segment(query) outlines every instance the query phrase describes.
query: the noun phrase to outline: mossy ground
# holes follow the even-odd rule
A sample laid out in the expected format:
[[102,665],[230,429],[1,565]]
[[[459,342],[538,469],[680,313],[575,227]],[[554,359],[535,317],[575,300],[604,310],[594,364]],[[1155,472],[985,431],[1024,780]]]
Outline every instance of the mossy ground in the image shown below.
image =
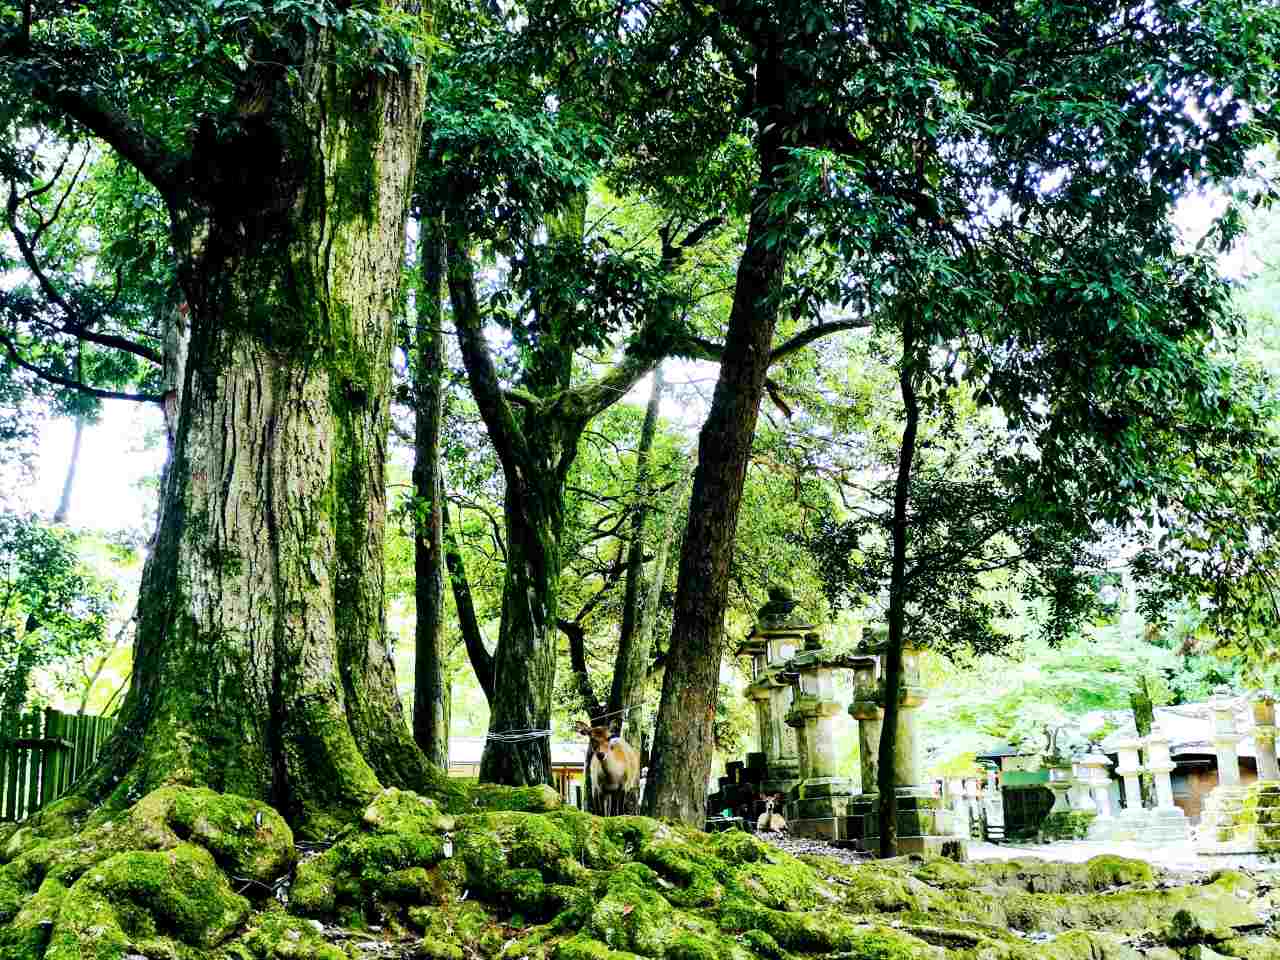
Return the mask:
[[466,788],[432,800],[394,789],[379,794],[357,824],[322,851],[309,848],[299,863],[289,827],[264,804],[202,790],[167,786],[111,819],[73,804],[56,807],[0,839],[0,960],[184,960],[216,956],[233,960],[317,960],[385,956],[459,960],[798,960],[805,957],[873,960],[1188,960],[1199,955],[1280,960],[1280,941],[1269,938],[1261,921],[1274,910],[1269,891],[1246,875],[1226,870],[1201,883],[1170,885],[1143,863],[1104,856],[1077,866],[1024,861],[966,865],[915,856],[854,866],[823,857],[796,858],[741,832],[708,835],[638,817],[599,818],[560,807],[546,792]]

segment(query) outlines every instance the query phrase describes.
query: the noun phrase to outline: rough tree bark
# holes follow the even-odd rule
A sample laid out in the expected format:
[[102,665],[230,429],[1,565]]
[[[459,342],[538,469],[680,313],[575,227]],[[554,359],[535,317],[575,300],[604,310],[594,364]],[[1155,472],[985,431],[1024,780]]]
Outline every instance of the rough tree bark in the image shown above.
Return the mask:
[[[636,486],[626,564],[624,595],[618,647],[607,708],[611,723],[620,731],[629,725],[630,716],[642,699],[648,669],[649,649],[647,644],[643,644],[639,629],[642,602],[644,530],[650,497],[649,464],[664,385],[662,368],[660,364],[654,370],[653,381],[637,450]],[[628,739],[630,743],[638,747],[638,741]]]
[[443,221],[437,216],[424,216],[419,220],[418,241],[420,280],[415,303],[417,323],[414,339],[413,366],[415,421],[415,458],[413,471],[415,548],[415,665],[413,727],[414,739],[429,761],[446,770],[448,766],[450,688],[444,667],[442,492],[439,455],[443,399],[443,350],[441,300],[444,265]]
[[442,490],[441,509],[446,566],[467,654],[480,686],[488,702],[492,702],[494,690],[494,658],[486,646],[475,610],[461,550],[452,526],[447,497]]
[[[306,836],[325,837],[356,816],[382,783],[426,788],[432,776],[405,725],[383,629],[384,472],[392,332],[405,221],[424,96],[421,68],[390,75],[342,63],[332,35],[322,30],[310,42],[295,85],[272,63],[256,63],[238,94],[234,125],[201,125],[189,156],[171,156],[132,119],[118,117],[52,82],[35,92],[106,140],[160,189],[170,210],[180,281],[189,310],[189,342],[171,458],[162,482],[159,534],[143,575],[133,677],[114,738],[80,792],[123,805],[163,782],[194,783],[270,801]],[[390,4],[416,14],[417,5]]]
[[[763,396],[786,261],[785,221],[771,206],[775,166],[780,159],[781,127],[766,115],[758,141],[760,177],[754,194],[745,250],[739,264],[718,381],[709,415],[701,431],[686,532],[681,553],[671,641],[667,657],[644,804],[645,814],[701,826],[705,818],[706,787],[713,749],[713,726],[721,658],[729,572],[741,498],[760,401]],[[776,91],[781,64],[760,64],[761,87]]]

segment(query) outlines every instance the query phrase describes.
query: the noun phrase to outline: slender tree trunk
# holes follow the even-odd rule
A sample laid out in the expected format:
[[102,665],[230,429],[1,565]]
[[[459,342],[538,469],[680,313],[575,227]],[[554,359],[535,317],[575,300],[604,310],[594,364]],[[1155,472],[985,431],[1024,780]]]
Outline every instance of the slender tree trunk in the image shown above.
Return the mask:
[[447,499],[443,494],[440,499],[446,565],[466,651],[480,686],[488,702],[492,703],[494,688],[494,658],[486,647],[476,614],[462,555],[452,524]]
[[379,78],[337,64],[331,39],[321,33],[295,88],[280,74],[266,96],[256,94],[231,142],[214,141],[188,196],[172,198],[174,241],[190,315],[190,340],[171,460],[163,478],[159,534],[143,575],[133,677],[113,742],[81,790],[122,805],[163,782],[195,783],[270,801],[307,837],[326,837],[355,818],[383,783],[426,789],[432,777],[405,724],[385,636],[383,606],[384,477],[392,336],[407,204],[423,103],[421,73]]
[[767,123],[761,146],[761,181],[754,194],[745,252],[739,264],[726,341],[712,406],[699,438],[699,452],[681,557],[672,634],[665,670],[644,805],[646,814],[700,826],[705,820],[706,787],[713,750],[713,725],[723,644],[723,620],[727,604],[728,579],[742,491],[768,366],[785,266],[785,217],[770,210],[774,167],[779,158],[781,130],[776,123]]
[[[653,671],[652,657],[653,641],[662,591],[665,584],[671,549],[675,536],[675,524],[691,472],[687,467],[672,492],[670,501],[665,512],[656,555],[653,562],[652,573],[642,608],[637,633],[636,645],[644,652],[641,660],[643,671],[637,691],[637,700],[643,703]],[[639,747],[642,741],[646,744],[641,756],[648,757],[650,736],[640,710],[635,710],[628,714],[624,728],[624,737],[630,743]]]
[[441,296],[444,265],[443,224],[438,216],[421,218],[418,235],[420,284],[416,300],[417,323],[414,363],[415,434],[414,492],[416,625],[413,730],[415,740],[429,761],[446,770],[448,766],[448,738],[449,689],[444,668],[443,629],[443,547],[441,505],[443,491],[439,466],[439,453],[443,398],[443,343],[441,325]]
[[653,382],[637,450],[636,492],[631,521],[630,539],[627,551],[624,596],[618,648],[607,709],[612,724],[617,731],[623,729],[633,709],[637,709],[641,700],[647,671],[649,651],[647,645],[642,645],[638,629],[642,606],[644,530],[650,497],[649,464],[664,385],[661,365],[654,370]]
[[81,450],[82,438],[86,423],[85,416],[77,415],[74,422],[74,432],[73,443],[59,503],[54,513],[52,520],[53,524],[67,524],[76,474]]
[[905,418],[895,489],[891,534],[892,548],[887,644],[884,653],[884,715],[878,753],[879,825],[880,829],[879,853],[882,858],[895,856],[897,847],[897,809],[895,752],[902,683],[906,593],[906,557],[908,534],[907,520],[911,478],[920,414],[914,379],[916,347],[912,320],[908,314],[903,326],[903,352],[899,373],[899,383]]

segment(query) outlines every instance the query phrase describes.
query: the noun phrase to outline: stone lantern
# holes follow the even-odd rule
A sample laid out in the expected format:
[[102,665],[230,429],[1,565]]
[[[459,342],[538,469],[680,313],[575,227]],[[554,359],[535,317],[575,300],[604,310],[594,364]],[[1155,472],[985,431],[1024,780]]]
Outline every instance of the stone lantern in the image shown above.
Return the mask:
[[788,661],[788,672],[794,679],[791,707],[784,721],[798,732],[801,780],[791,789],[788,816],[790,829],[798,835],[836,839],[836,818],[846,816],[849,798],[854,794],[853,780],[837,776],[836,735],[835,718],[843,711],[835,698],[834,667],[821,647],[818,633],[810,632],[804,637],[804,650]]
[[760,789],[766,793],[787,793],[799,776],[799,745],[795,730],[784,722],[791,700],[791,678],[785,674],[784,665],[802,644],[805,635],[813,626],[800,621],[795,610],[797,604],[786,587],[776,586],[769,590],[769,601],[758,610],[756,626],[738,648],[738,655],[751,655],[753,680],[744,694],[756,705],[759,742],[766,761],[766,779]]
[[1217,755],[1218,779],[1219,786],[1236,787],[1240,785],[1240,775],[1238,745],[1244,736],[1236,730],[1236,701],[1227,686],[1217,686],[1209,702],[1213,720],[1212,737]]
[[1185,813],[1174,804],[1171,776],[1175,766],[1170,757],[1169,737],[1157,726],[1145,740],[1146,763],[1145,772],[1151,775],[1155,785],[1156,805],[1149,813],[1148,835],[1142,839],[1155,843],[1183,842],[1189,837],[1189,828]]
[[1276,742],[1276,695],[1268,690],[1254,692],[1251,702],[1254,723],[1254,738],[1256,751],[1257,773],[1259,781],[1280,781],[1280,765],[1277,761]]

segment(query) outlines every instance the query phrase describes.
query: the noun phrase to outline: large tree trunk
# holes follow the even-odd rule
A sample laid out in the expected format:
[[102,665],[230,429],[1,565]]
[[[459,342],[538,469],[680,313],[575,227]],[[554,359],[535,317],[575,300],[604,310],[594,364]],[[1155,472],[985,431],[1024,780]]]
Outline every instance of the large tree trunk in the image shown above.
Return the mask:
[[649,485],[649,463],[664,385],[661,365],[654,370],[652,387],[638,445],[636,486],[626,564],[624,596],[618,648],[607,709],[611,721],[616,729],[623,730],[633,712],[639,711],[648,669],[649,650],[647,643],[642,644],[639,628],[642,603],[644,530],[650,496]]
[[238,132],[204,137],[189,195],[171,200],[181,280],[190,310],[190,343],[172,458],[164,476],[159,533],[143,577],[132,685],[108,754],[82,789],[122,804],[164,782],[193,783],[269,800],[307,837],[326,836],[354,818],[382,783],[425,788],[431,775],[404,722],[384,633],[383,592],[384,475],[392,333],[407,204],[423,102],[421,73],[383,78],[336,65],[335,50],[320,36],[294,88],[282,77],[249,100]]
[[680,562],[672,635],[667,657],[644,804],[645,814],[701,826],[704,821],[707,780],[713,751],[713,725],[722,652],[729,572],[743,487],[778,314],[778,300],[785,269],[785,225],[780,215],[769,210],[774,165],[780,157],[777,124],[769,124],[761,146],[761,182],[754,195],[745,251],[739,265],[726,340],[712,406],[699,438],[699,452]]
[[420,281],[416,302],[417,328],[414,340],[415,461],[413,470],[415,545],[415,669],[413,727],[414,739],[429,761],[446,770],[448,766],[448,743],[449,687],[444,668],[443,629],[443,545],[441,504],[443,491],[439,466],[439,453],[443,398],[443,345],[440,301],[443,277],[443,224],[438,216],[421,218],[418,234]]

